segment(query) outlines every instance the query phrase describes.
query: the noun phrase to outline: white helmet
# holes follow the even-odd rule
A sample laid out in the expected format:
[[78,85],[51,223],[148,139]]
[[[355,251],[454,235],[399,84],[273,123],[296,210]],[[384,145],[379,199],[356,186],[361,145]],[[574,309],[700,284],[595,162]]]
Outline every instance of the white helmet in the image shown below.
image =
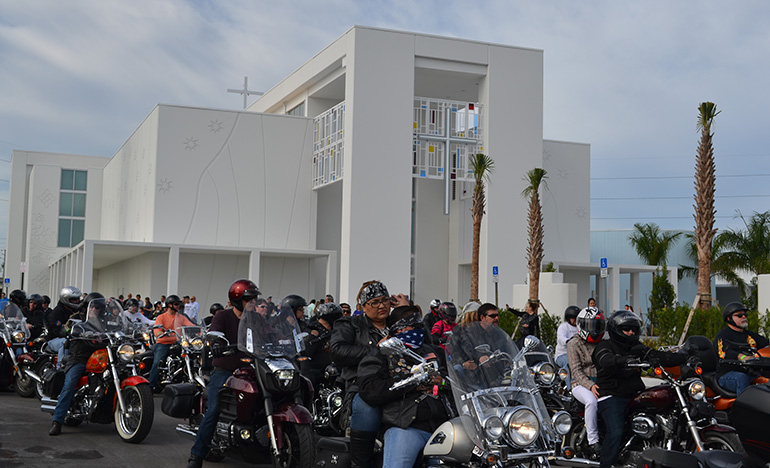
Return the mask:
[[607,322],[603,312],[594,307],[586,307],[580,311],[577,317],[576,324],[578,331],[578,335],[583,339],[591,343],[599,343],[604,337]]
[[439,307],[441,303],[442,302],[438,299],[433,299],[430,303],[430,307],[431,309],[435,309]]

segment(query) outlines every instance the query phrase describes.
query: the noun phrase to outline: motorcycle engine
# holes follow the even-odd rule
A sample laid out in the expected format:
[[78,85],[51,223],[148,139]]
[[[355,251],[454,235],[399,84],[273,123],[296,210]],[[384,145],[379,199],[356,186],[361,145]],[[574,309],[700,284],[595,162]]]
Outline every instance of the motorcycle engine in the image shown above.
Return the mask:
[[653,418],[644,414],[640,414],[635,416],[634,416],[631,422],[631,428],[634,434],[644,439],[650,439],[657,433],[658,426]]

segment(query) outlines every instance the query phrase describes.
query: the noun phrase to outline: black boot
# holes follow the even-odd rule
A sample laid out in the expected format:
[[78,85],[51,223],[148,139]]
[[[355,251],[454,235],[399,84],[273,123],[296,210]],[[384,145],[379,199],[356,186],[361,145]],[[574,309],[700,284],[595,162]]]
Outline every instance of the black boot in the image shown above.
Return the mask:
[[371,468],[373,464],[374,452],[374,448],[377,432],[358,431],[351,429],[350,436],[350,444],[351,468]]
[[203,459],[202,458],[195,455],[190,455],[190,459],[189,457],[188,462],[187,468],[202,468],[203,463]]

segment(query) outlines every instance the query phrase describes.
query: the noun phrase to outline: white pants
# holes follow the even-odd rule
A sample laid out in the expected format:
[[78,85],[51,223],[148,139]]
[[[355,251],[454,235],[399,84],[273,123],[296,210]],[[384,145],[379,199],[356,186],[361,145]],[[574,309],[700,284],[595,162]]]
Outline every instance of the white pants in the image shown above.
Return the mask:
[[585,406],[585,425],[589,444],[594,444],[599,442],[599,438],[597,418],[598,414],[598,402],[592,391],[580,385],[577,385],[571,389],[573,396]]

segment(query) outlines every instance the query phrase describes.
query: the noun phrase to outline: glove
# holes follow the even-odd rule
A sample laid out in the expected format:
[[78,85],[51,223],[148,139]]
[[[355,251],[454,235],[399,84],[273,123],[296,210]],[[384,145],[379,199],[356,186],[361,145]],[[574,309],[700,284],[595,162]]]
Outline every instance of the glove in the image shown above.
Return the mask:
[[227,355],[232,354],[231,350],[224,346],[218,346],[216,347],[212,347],[211,352],[212,357],[214,358],[218,358],[223,357]]
[[630,354],[638,358],[643,359],[645,358],[650,349],[646,346],[642,344],[636,344],[629,350]]
[[641,360],[639,358],[631,356],[627,356],[622,358],[625,359],[625,363],[624,363],[626,367],[630,367],[634,365],[639,365],[641,364]]

